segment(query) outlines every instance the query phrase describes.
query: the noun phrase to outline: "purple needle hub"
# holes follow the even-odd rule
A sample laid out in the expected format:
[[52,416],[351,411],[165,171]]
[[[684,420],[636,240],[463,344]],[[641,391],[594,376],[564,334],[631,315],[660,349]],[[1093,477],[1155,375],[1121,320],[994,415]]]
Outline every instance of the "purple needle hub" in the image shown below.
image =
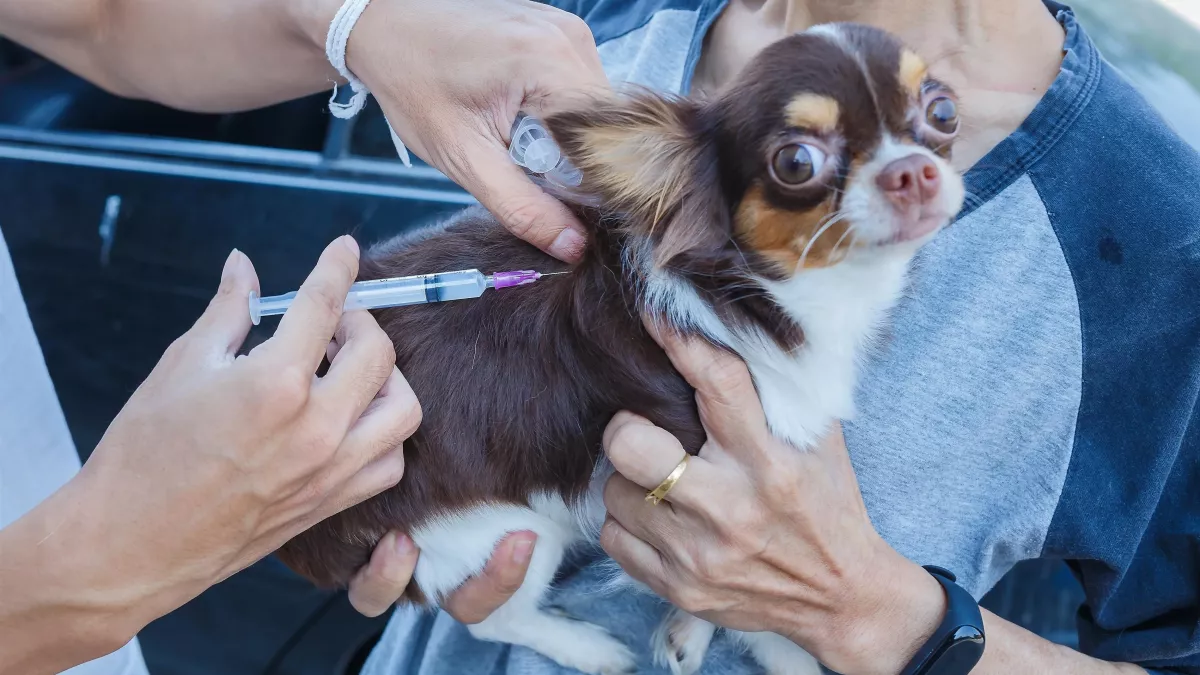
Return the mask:
[[536,271],[528,270],[522,270],[518,271],[513,271],[497,272],[492,275],[493,285],[496,290],[512,287],[530,284],[540,279],[542,275]]

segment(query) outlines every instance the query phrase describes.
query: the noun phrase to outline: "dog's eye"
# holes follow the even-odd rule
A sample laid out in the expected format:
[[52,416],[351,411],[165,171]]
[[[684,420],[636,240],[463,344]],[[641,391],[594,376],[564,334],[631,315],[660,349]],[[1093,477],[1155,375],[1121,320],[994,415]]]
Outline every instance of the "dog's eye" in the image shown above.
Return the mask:
[[956,103],[951,98],[943,96],[933,99],[926,108],[926,121],[936,130],[944,134],[951,135],[957,132],[959,124],[959,120]]
[[782,147],[775,153],[771,165],[772,172],[776,180],[784,184],[793,186],[802,184],[807,182],[820,173],[826,159],[825,153],[815,146],[797,143]]

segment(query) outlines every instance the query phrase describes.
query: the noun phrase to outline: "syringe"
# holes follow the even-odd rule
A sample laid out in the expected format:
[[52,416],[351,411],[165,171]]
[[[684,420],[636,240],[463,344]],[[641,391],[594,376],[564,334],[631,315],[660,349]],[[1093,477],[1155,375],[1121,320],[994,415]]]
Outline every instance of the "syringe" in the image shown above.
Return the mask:
[[[564,272],[542,274],[531,270],[509,271],[485,275],[476,269],[365,281],[352,284],[344,305],[344,311],[414,305],[480,297],[487,288],[501,289],[531,284],[544,276],[553,276]],[[253,325],[258,325],[262,316],[283,315],[298,293],[294,291],[283,295],[260,298],[252,291],[249,298],[249,311]]]
[[510,158],[530,173],[545,180],[556,187],[569,189],[578,187],[582,180],[582,175],[563,154],[547,130],[539,120],[519,112],[513,125],[509,150]]

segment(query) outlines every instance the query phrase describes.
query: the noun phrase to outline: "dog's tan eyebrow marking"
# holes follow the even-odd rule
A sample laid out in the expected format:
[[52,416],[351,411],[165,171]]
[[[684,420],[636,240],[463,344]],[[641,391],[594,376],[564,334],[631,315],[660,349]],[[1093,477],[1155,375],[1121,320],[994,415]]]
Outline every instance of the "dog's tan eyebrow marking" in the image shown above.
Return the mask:
[[840,117],[840,105],[836,100],[830,97],[811,93],[804,93],[793,98],[788,104],[785,110],[785,118],[789,126],[804,129],[810,129],[825,132],[833,131],[837,127]]
[[923,82],[927,74],[928,70],[926,63],[914,52],[908,49],[903,49],[899,63],[899,80],[914,96],[918,96]]

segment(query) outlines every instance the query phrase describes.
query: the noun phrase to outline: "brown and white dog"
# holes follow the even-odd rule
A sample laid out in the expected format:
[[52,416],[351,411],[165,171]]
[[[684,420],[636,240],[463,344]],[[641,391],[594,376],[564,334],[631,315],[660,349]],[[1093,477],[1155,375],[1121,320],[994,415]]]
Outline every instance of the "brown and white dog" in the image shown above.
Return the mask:
[[[585,673],[631,672],[631,651],[598,627],[544,611],[540,604],[567,548],[596,538],[604,513],[599,491],[609,471],[601,447],[602,430],[618,410],[630,410],[675,434],[691,454],[706,440],[690,389],[643,327],[642,314],[737,353],[750,367],[773,433],[802,451],[854,410],[852,398],[861,357],[905,287],[906,272],[914,253],[958,212],[965,196],[962,181],[947,162],[959,122],[953,92],[929,77],[923,60],[881,30],[843,24],[820,26],[778,41],[761,52],[729,89],[712,100],[670,99],[648,94],[616,98],[546,118],[547,128],[586,178],[582,188],[605,206],[578,210],[593,231],[585,259],[568,273],[522,289],[472,301],[381,310],[375,314],[396,345],[397,362],[423,404],[424,423],[405,445],[407,470],[400,485],[309,530],[279,551],[287,565],[323,585],[345,585],[388,529],[408,531],[422,552],[408,596],[417,603],[434,604],[483,567],[505,533],[529,529],[540,535],[525,583],[501,609],[469,630],[478,638],[523,645]],[[512,236],[488,212],[467,209],[447,223],[375,246],[363,257],[361,279],[469,268],[568,271],[565,266]],[[656,636],[656,656],[678,673],[697,670],[715,629],[699,619],[675,612]],[[771,633],[737,635],[771,674],[819,672],[814,660],[793,644]]]

